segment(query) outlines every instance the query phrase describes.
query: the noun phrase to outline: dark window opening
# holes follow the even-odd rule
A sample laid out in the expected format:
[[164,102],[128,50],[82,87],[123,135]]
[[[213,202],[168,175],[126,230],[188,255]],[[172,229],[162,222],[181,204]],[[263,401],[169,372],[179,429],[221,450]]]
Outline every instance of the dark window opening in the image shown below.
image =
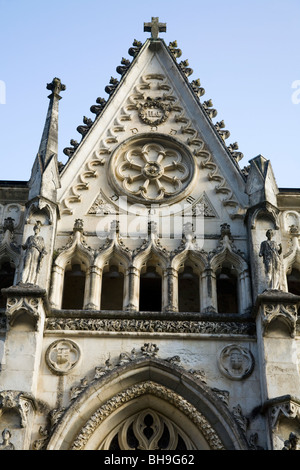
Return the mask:
[[102,278],[101,304],[101,310],[122,310],[123,306],[123,299],[124,279],[124,275],[119,270],[117,266],[113,265],[110,266],[108,271],[103,273]]
[[300,295],[300,271],[296,269],[292,269],[291,273],[287,276],[288,292],[289,292],[296,295]]
[[140,282],[140,311],[161,311],[162,307],[162,280],[160,275],[156,271],[155,266],[149,266],[145,273],[141,273]]
[[1,289],[10,287],[13,285],[15,272],[15,268],[11,265],[9,261],[3,261],[0,268],[0,308],[5,308],[6,306],[6,299],[1,292]]
[[217,275],[217,291],[218,313],[238,313],[238,288],[237,279],[235,275],[233,274],[231,269],[226,267],[222,267],[221,271]]
[[82,269],[80,264],[73,264],[70,270],[65,270],[64,283],[63,297],[62,304],[62,309],[83,309],[84,298],[85,284],[85,273]]
[[178,278],[178,307],[180,312],[200,312],[199,276],[194,273],[192,267],[188,266],[185,266],[183,272],[179,273]]

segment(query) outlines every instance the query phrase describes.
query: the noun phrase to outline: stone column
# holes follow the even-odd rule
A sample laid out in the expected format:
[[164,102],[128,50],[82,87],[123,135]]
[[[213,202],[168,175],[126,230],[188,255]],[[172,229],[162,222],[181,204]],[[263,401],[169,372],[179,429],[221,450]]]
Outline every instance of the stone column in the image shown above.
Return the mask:
[[211,308],[217,311],[217,301],[216,282],[216,278],[215,274],[211,268],[207,268],[201,273],[200,284],[200,306],[201,310],[205,310]]
[[164,273],[163,284],[163,302],[162,311],[169,311],[178,312],[178,274],[176,270],[172,267],[168,267]]
[[54,265],[53,267],[52,274],[51,289],[50,294],[50,303],[53,308],[59,309],[61,308],[63,291],[64,283],[64,269],[58,265]]
[[282,422],[280,413],[275,417],[276,406],[280,412],[280,407],[273,404],[289,401],[288,396],[296,397],[296,402],[299,398],[300,380],[296,342],[295,338],[297,317],[297,310],[300,304],[300,297],[281,291],[269,290],[258,296],[255,307],[259,361],[262,389],[263,408],[266,412],[269,434],[269,448],[277,450],[283,447],[283,442],[288,439],[290,432],[294,430],[292,419],[290,429],[286,419]]
[[101,301],[102,279],[102,269],[95,266],[92,266],[87,273],[86,282],[85,295],[84,304],[84,308],[89,309],[96,310],[100,310],[101,306]]
[[132,311],[134,312],[139,310],[139,303],[140,281],[140,274],[138,269],[134,266],[130,266],[127,271],[126,276],[128,280],[127,282],[128,288],[128,292],[125,299],[124,306],[125,311]]
[[244,270],[239,276],[239,302],[240,312],[242,313],[246,313],[251,309],[252,305],[251,285],[250,281],[249,272],[248,270]]

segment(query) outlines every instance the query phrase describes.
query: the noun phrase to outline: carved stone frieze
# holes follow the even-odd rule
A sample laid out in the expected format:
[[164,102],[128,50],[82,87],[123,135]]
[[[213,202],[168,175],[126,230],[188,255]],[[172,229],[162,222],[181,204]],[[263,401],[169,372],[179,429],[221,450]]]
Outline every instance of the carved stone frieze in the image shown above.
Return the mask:
[[250,323],[211,321],[158,320],[118,319],[101,319],[69,318],[48,318],[46,327],[48,331],[64,331],[73,330],[82,331],[117,332],[125,332],[170,333],[189,333],[206,334],[253,335],[255,330],[254,324]]

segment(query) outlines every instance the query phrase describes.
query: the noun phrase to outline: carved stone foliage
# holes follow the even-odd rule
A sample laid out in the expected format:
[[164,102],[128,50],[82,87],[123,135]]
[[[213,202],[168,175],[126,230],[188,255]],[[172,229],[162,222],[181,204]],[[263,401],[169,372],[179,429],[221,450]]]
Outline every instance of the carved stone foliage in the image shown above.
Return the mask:
[[169,320],[147,319],[143,320],[133,319],[96,319],[74,318],[48,318],[46,329],[53,331],[57,330],[59,331],[66,330],[110,332],[132,332],[163,333],[188,333],[209,334],[252,335],[255,331],[255,325],[251,323],[209,321]]
[[222,349],[219,356],[218,364],[221,371],[225,376],[233,380],[240,380],[244,379],[249,376],[252,372],[254,367],[254,358],[249,350],[238,345],[232,344]]
[[76,365],[78,363],[81,354],[78,345],[74,342],[70,340],[57,340],[49,346],[46,352],[46,360],[47,364],[51,370],[57,374],[62,375],[68,374]]

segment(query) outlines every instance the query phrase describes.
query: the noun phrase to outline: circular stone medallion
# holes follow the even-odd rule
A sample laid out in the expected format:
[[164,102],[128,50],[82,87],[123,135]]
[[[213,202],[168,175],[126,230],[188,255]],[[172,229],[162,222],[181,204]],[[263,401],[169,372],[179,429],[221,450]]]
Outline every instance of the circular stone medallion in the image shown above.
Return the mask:
[[194,160],[187,148],[173,139],[163,136],[144,135],[143,137],[138,137],[132,138],[120,145],[113,154],[110,161],[109,174],[110,181],[116,190],[118,194],[122,193],[135,202],[150,203],[174,202],[186,196],[187,191],[192,187],[191,183],[196,177],[196,171]]
[[46,360],[47,364],[51,370],[60,375],[68,374],[70,370],[73,369],[78,362],[80,357],[80,350],[77,344],[70,340],[57,340],[48,347],[46,354]]
[[254,367],[254,359],[250,351],[237,345],[232,344],[227,346],[223,348],[219,356],[218,364],[221,371],[224,375],[233,380],[240,380],[244,379],[249,376],[252,372]]

